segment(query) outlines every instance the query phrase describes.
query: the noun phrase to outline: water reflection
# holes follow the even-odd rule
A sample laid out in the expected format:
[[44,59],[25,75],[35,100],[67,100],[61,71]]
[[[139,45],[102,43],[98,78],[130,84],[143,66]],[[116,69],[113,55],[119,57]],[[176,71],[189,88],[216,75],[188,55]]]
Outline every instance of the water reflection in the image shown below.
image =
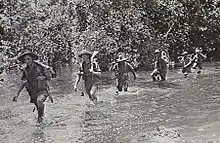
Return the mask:
[[37,128],[32,132],[31,137],[31,142],[34,143],[46,143],[47,142],[46,137],[44,133],[43,129],[38,127],[39,128]]

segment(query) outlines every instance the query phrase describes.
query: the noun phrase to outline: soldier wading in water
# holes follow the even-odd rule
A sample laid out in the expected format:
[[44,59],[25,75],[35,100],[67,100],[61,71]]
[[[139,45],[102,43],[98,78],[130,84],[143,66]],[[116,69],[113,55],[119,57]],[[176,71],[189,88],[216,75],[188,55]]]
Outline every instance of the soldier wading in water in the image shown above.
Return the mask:
[[44,102],[49,95],[50,98],[52,102],[52,99],[48,92],[48,87],[47,80],[49,80],[51,79],[51,75],[50,71],[37,62],[33,61],[38,59],[38,55],[34,54],[36,53],[28,52],[26,52],[24,53],[18,57],[18,60],[22,62],[24,67],[23,66],[22,73],[22,78],[21,76],[22,83],[19,89],[17,94],[13,99],[14,102],[18,101],[16,100],[25,86],[30,97],[30,103],[34,103],[38,112],[38,122],[40,122],[43,120],[44,110]]
[[80,82],[81,78],[82,77],[84,81],[84,85],[85,89],[86,92],[89,97],[90,100],[94,102],[97,102],[97,96],[94,94],[97,92],[98,88],[98,83],[99,77],[101,74],[101,70],[98,64],[98,63],[93,60],[92,55],[89,51],[83,50],[79,55],[79,57],[83,59],[83,61],[80,66],[80,70],[77,75],[76,81],[74,86],[74,90],[77,91],[77,84]]
[[202,48],[196,48],[195,50],[195,54],[192,59],[193,67],[191,68],[196,69],[198,69],[197,73],[200,74],[202,69],[202,61],[206,59],[208,57],[206,55],[202,54]]
[[166,79],[167,72],[168,68],[167,63],[164,58],[161,57],[161,51],[157,49],[158,50],[155,50],[154,54],[155,56],[154,69],[152,73],[151,72],[151,76],[153,80],[153,81],[162,80],[160,81],[165,81]]
[[126,58],[121,54],[119,54],[119,57],[114,64],[110,69],[111,70],[115,72],[116,82],[116,86],[118,90],[116,93],[118,93],[118,91],[122,91],[124,88],[124,91],[127,91],[128,90],[129,78],[129,74],[127,73],[131,72],[133,74],[134,78],[135,81],[136,77],[136,74],[134,68],[127,62],[127,58]]
[[182,64],[182,73],[184,74],[184,78],[188,77],[189,73],[193,72],[191,70],[192,65],[191,62],[192,62],[191,59],[190,54],[189,56],[188,52],[184,51],[186,52],[183,52],[182,56],[183,56],[181,60],[180,61]]

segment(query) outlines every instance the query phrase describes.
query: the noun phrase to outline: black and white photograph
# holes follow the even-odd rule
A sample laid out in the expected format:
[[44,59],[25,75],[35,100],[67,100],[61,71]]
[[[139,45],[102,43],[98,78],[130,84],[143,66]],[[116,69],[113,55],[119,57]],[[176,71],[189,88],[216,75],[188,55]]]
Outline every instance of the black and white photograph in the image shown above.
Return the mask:
[[0,0],[0,143],[220,143],[220,0]]

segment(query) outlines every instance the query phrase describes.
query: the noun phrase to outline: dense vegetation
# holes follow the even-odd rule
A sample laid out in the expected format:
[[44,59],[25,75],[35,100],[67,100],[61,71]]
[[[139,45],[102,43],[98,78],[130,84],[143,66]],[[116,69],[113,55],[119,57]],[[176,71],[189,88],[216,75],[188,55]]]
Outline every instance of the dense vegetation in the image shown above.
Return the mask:
[[53,52],[58,60],[67,61],[83,49],[96,50],[101,51],[99,55],[101,67],[106,69],[107,63],[111,62],[116,56],[119,51],[124,52],[131,58],[136,58],[140,66],[146,69],[151,67],[151,63],[154,50],[158,48],[168,50],[172,61],[178,61],[177,57],[185,50],[193,52],[196,47],[202,47],[204,53],[208,54],[208,57],[212,57],[216,60],[219,60],[220,55],[220,7],[220,2],[217,0],[2,0],[0,4],[1,19],[0,24],[1,44],[4,49],[4,54],[11,58],[16,57],[23,49],[28,49],[38,53],[43,61],[47,60],[48,53]]

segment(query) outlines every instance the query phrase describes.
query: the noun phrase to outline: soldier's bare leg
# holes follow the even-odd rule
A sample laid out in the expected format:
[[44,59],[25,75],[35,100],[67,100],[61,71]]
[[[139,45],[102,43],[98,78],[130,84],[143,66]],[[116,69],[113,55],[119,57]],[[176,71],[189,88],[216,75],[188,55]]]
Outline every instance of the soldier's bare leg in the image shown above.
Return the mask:
[[128,89],[129,81],[128,77],[129,78],[128,76],[124,76],[123,85],[124,83],[124,91],[127,91]]
[[40,94],[37,98],[37,107],[36,105],[38,112],[38,122],[41,122],[43,120],[44,112],[44,102],[46,99],[48,97],[43,94]]
[[96,93],[98,89],[98,85],[97,84],[93,84],[93,85],[90,92],[91,96],[93,100],[93,101],[97,102],[97,98]]
[[166,71],[162,71],[160,72],[161,80],[161,81],[165,81],[166,80],[166,76],[167,72]]
[[202,68],[202,63],[198,63],[197,65],[198,69],[197,73],[200,74],[202,71],[201,72]]
[[125,81],[124,86],[124,91],[128,91],[128,81]]
[[120,79],[117,79],[116,83],[117,82],[116,84],[118,91],[122,91],[123,83],[122,78],[118,78]]
[[89,97],[90,100],[92,100],[91,90],[92,88],[92,82],[86,82],[86,80],[84,84],[85,90],[86,92]]

